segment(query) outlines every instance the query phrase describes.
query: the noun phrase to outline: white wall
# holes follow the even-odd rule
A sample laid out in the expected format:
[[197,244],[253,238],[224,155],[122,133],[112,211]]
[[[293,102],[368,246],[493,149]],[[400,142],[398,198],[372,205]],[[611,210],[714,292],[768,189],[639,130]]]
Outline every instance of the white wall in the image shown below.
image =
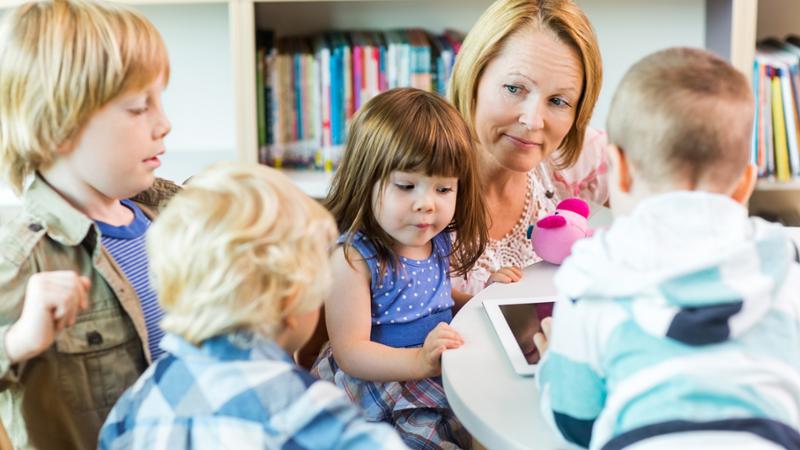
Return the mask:
[[758,9],[757,32],[757,38],[760,39],[770,37],[784,38],[788,34],[800,35],[800,1],[796,0],[759,0]]
[[605,121],[613,93],[626,70],[639,59],[654,51],[672,46],[705,47],[705,0],[576,0],[592,22],[597,34],[603,60],[604,78],[600,96],[592,121],[592,125],[605,130]]
[[164,100],[166,111],[172,123],[172,131],[166,140],[167,153],[163,157],[163,166],[156,172],[159,176],[181,182],[215,160],[236,160],[233,69],[228,28],[228,11],[226,3],[209,4],[147,5],[135,6],[152,21],[162,34],[168,48],[171,64],[171,75],[169,85],[164,94]]

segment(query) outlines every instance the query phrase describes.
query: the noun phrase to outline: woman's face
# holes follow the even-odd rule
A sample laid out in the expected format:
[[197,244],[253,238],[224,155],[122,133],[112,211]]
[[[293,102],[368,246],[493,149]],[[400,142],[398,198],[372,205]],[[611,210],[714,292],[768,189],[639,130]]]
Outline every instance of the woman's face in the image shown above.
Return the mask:
[[475,125],[481,148],[489,153],[500,166],[510,170],[528,172],[559,146],[574,123],[577,105],[583,88],[583,66],[577,53],[573,48],[562,42],[551,32],[538,30],[532,27],[526,27],[509,36],[502,50],[486,67],[478,85],[475,116]]

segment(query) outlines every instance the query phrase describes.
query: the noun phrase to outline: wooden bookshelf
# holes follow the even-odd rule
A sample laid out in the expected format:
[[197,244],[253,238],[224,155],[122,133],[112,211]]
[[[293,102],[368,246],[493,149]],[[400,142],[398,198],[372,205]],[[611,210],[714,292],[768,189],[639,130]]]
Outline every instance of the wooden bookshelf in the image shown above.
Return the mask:
[[[111,0],[132,5],[146,14],[162,32],[170,52],[172,71],[170,85],[165,93],[165,105],[173,123],[173,131],[167,141],[168,152],[186,152],[181,160],[192,160],[196,153],[199,161],[211,157],[252,162],[257,161],[257,122],[255,86],[255,29],[271,27],[284,34],[337,29],[384,29],[415,26],[437,32],[446,27],[466,32],[492,0]],[[603,128],[611,96],[624,71],[638,58],[657,49],[678,45],[710,48],[731,60],[736,67],[750,74],[757,19],[760,31],[763,14],[782,16],[786,4],[794,8],[795,0],[722,0],[672,0],[668,2],[632,0],[576,0],[588,15],[598,33],[604,64],[604,83],[593,121],[594,127]],[[289,173],[303,188],[318,189],[309,194],[319,195],[318,186],[331,178],[329,174],[312,172],[307,174]],[[0,11],[19,4],[21,0],[0,0]]]

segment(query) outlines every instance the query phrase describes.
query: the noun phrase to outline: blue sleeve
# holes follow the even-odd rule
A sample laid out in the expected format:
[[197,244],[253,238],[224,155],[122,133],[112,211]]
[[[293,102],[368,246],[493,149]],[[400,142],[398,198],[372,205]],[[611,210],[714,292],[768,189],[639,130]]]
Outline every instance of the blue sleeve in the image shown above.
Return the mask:
[[545,418],[566,441],[585,447],[589,446],[595,421],[604,407],[606,395],[605,379],[596,370],[597,362],[591,360],[590,355],[597,354],[586,347],[596,340],[589,334],[585,316],[578,311],[579,307],[569,299],[557,302],[554,312],[552,331],[548,349],[539,366],[537,374],[537,382],[541,395],[541,406]]
[[365,449],[408,449],[395,430],[387,424],[379,422],[367,422],[358,410],[340,389],[328,382],[318,381],[308,388],[302,398],[297,401],[287,413],[284,419],[295,421],[294,428],[298,430],[284,445],[284,449]]

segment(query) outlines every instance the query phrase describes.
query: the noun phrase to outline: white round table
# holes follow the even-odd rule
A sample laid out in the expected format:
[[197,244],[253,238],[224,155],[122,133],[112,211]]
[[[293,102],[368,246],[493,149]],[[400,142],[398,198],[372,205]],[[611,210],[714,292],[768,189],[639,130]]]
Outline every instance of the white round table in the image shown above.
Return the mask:
[[526,268],[520,281],[512,284],[494,283],[471,299],[455,316],[451,324],[464,337],[464,345],[458,349],[446,351],[443,355],[442,364],[443,383],[449,403],[456,415],[472,435],[490,450],[521,449],[551,449],[564,448],[544,420],[539,407],[539,394],[534,377],[524,377],[515,373],[487,316],[482,303],[484,299],[499,298],[514,298],[556,295],[553,279],[557,266],[542,262]]

